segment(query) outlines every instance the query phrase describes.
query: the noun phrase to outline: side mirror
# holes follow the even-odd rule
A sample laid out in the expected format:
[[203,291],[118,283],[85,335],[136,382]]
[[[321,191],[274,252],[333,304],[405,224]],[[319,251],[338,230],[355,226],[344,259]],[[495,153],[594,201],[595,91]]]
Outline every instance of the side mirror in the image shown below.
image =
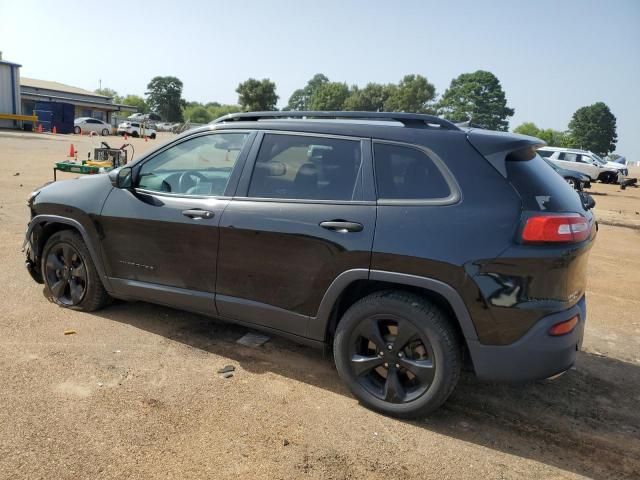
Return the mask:
[[133,187],[132,168],[130,167],[121,167],[121,168],[110,171],[108,175],[112,184],[115,188],[124,189],[130,189]]

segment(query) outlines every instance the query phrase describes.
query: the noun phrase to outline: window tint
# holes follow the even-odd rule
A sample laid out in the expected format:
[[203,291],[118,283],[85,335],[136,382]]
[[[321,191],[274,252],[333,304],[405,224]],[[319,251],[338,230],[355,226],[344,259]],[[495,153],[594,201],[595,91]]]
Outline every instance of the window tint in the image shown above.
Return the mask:
[[288,135],[266,134],[260,148],[250,183],[249,196],[267,198],[332,200],[353,200],[356,196],[358,175],[361,164],[361,150],[359,141],[317,137]]
[[415,148],[379,143],[374,143],[375,171],[378,195],[379,199],[436,199],[449,197],[451,191],[441,172],[430,158],[423,152]]
[[543,150],[539,150],[537,151],[540,156],[544,158],[548,158],[552,156],[554,152],[553,151]]
[[138,187],[150,190],[175,193],[187,195],[210,195],[219,196],[224,194],[228,181],[237,159],[248,135],[244,133],[225,133],[221,134],[207,135],[193,138],[173,146],[144,163],[140,171]]

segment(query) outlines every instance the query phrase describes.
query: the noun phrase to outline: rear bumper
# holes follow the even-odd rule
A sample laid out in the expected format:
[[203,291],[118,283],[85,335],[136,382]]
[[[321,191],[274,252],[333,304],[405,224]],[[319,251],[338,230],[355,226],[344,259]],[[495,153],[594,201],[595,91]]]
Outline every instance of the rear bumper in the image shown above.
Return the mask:
[[[538,322],[521,338],[512,344],[500,346],[496,345],[484,345],[476,341],[469,341],[468,346],[475,371],[478,378],[489,381],[508,382],[522,382],[547,378],[563,372],[568,369],[574,364],[577,351],[581,348],[586,318],[586,303],[584,295],[577,304],[568,310],[547,316]],[[569,319],[579,313],[579,323],[571,332],[563,336],[553,337],[548,334],[550,327],[559,322]]]

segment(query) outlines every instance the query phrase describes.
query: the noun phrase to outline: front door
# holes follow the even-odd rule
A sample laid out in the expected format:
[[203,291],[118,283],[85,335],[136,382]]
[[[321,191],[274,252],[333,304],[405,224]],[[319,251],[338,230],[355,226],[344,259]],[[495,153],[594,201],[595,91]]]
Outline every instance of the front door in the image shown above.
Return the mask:
[[263,134],[255,162],[248,161],[236,196],[224,211],[220,225],[220,252],[216,292],[216,303],[221,316],[266,326],[302,336],[307,335],[308,320],[316,315],[323,296],[336,277],[346,270],[369,268],[376,212],[375,201],[364,201],[364,180],[370,160],[370,147],[368,141],[349,138],[274,133]]
[[133,297],[209,313],[215,312],[214,301],[219,234],[218,227],[222,213],[229,201],[226,196],[234,170],[246,155],[249,133],[208,133],[185,138],[134,166],[135,190],[114,189],[106,200],[100,220],[100,227],[103,235],[102,254],[114,293],[126,297]]

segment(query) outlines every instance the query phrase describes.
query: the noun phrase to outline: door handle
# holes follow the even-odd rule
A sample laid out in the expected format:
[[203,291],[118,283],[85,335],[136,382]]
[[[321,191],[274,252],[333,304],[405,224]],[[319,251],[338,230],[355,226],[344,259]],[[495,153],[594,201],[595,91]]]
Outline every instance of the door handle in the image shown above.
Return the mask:
[[214,217],[214,212],[206,210],[196,209],[182,210],[182,214],[187,217],[191,218],[195,220],[206,219],[210,219]]
[[346,221],[340,220],[334,220],[332,221],[322,221],[319,225],[323,228],[341,233],[355,232],[359,232],[363,230],[363,225],[359,223],[355,222]]

